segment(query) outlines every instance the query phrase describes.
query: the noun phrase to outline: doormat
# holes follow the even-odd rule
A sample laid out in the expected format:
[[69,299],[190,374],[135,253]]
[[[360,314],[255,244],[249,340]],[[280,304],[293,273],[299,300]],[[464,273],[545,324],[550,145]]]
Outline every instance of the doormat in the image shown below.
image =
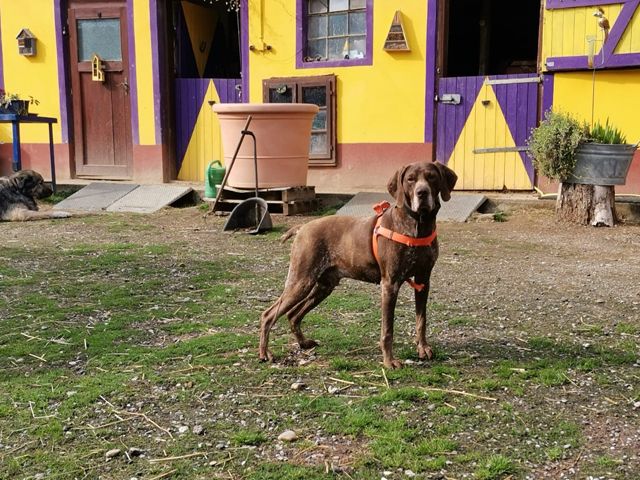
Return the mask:
[[103,182],[95,182],[86,186],[80,190],[52,207],[56,210],[70,210],[90,212],[104,211],[112,204],[138,187],[136,184],[107,183]]
[[[486,196],[479,194],[471,194],[459,193],[453,192],[449,202],[440,201],[441,207],[437,216],[438,221],[465,222],[486,200]],[[361,192],[356,195],[335,214],[362,217],[374,216],[373,205],[382,201],[389,201],[392,205],[396,202],[388,193],[380,192]]]
[[192,192],[193,188],[168,184],[152,185],[122,184],[118,183],[94,182],[85,187],[52,207],[57,210],[93,212],[103,211],[118,212],[152,213],[174,203]]
[[147,213],[152,213],[172,204],[194,190],[190,187],[174,185],[163,184],[161,185],[141,185],[137,188],[119,199],[105,209],[110,212],[124,212]]

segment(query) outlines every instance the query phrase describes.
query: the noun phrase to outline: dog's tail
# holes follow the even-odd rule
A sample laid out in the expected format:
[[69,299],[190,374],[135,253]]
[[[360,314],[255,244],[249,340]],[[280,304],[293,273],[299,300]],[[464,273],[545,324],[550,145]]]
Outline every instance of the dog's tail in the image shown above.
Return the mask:
[[298,232],[302,225],[298,225],[294,227],[293,227],[286,232],[281,236],[280,241],[282,243],[284,243],[291,238],[295,236]]

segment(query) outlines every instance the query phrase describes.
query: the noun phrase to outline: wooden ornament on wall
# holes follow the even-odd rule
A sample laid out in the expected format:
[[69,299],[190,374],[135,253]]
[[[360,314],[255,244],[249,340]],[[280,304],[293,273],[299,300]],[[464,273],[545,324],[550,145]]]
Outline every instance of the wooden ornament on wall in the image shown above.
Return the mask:
[[401,11],[396,11],[390,28],[384,44],[384,51],[410,51],[410,49],[406,36],[403,24]]

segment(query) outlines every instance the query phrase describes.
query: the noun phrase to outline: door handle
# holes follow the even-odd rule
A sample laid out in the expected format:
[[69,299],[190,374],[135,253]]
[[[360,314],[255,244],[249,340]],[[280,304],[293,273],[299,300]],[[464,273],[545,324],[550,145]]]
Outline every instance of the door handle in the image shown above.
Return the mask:
[[129,89],[130,89],[127,77],[125,77],[123,82],[118,85],[121,86],[124,88],[125,94],[129,95]]

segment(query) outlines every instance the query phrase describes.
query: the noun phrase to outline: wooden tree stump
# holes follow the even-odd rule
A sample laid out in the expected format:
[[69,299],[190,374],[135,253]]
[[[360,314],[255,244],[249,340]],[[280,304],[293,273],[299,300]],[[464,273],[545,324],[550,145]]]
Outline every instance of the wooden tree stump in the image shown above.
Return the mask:
[[615,204],[615,186],[610,186],[590,185],[584,184],[562,183],[556,204],[556,217],[560,220],[583,225],[590,225],[598,227],[603,226],[614,226],[616,221]]

